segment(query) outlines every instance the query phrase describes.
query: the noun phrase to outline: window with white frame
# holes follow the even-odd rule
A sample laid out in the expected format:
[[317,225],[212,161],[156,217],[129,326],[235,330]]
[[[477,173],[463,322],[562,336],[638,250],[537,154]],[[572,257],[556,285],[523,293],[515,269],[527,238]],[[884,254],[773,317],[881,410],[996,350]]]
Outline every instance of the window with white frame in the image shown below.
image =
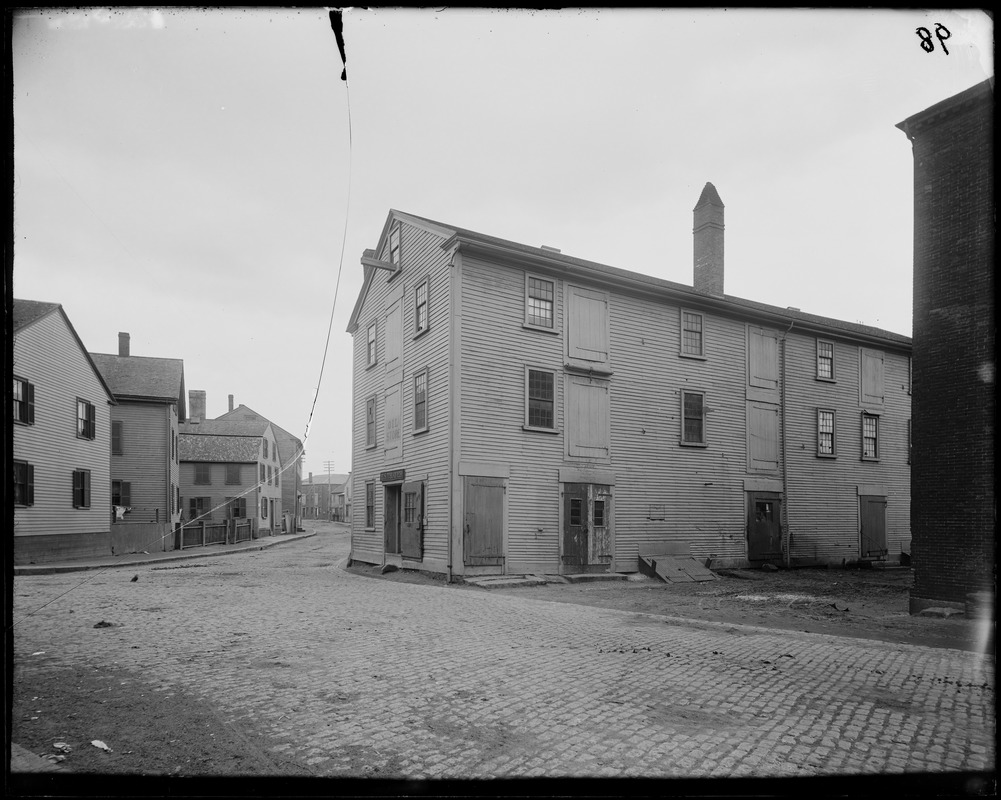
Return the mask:
[[77,436],[80,438],[95,439],[96,435],[96,413],[94,405],[85,400],[77,399]]
[[836,411],[829,409],[817,409],[817,456],[831,458],[836,456]]
[[365,527],[370,529],[375,527],[375,486],[374,482],[367,482],[365,485]]
[[704,314],[681,309],[681,354],[687,356],[696,356],[701,357],[705,355],[704,348]]
[[879,456],[879,416],[872,414],[862,413],[862,460],[878,460]]
[[525,324],[529,326],[547,329],[554,329],[555,305],[555,281],[526,275],[526,293]]
[[427,399],[428,379],[428,372],[425,370],[414,376],[414,400],[413,423],[413,432],[418,433],[428,431]]
[[400,226],[397,222],[392,228],[390,232],[389,254],[390,262],[399,269],[401,268],[401,237]]
[[833,381],[835,379],[834,362],[834,346],[833,342],[818,339],[816,343],[816,378],[819,380]]
[[35,408],[34,395],[35,386],[22,378],[13,377],[13,421],[29,425],[34,424],[34,412]]
[[529,368],[526,371],[526,427],[533,429],[550,430],[555,430],[555,375],[553,371]]
[[685,445],[706,445],[705,407],[705,394],[701,392],[695,392],[681,391],[681,418],[682,436],[681,443]]
[[368,327],[367,332],[367,351],[366,355],[367,361],[367,366],[373,366],[376,362],[376,346],[377,322],[373,321]]
[[429,284],[428,280],[424,280],[415,287],[414,296],[415,324],[415,335],[422,333],[429,329],[429,320],[428,313],[429,305],[428,298]]
[[376,446],[376,397],[369,397],[366,403],[366,448],[372,448]]

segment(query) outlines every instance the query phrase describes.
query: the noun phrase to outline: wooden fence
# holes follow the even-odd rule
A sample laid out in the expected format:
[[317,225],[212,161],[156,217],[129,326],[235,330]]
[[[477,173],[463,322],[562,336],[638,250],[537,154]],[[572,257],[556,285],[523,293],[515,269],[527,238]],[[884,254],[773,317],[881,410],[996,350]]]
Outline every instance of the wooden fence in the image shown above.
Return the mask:
[[203,520],[188,522],[178,526],[175,532],[175,547],[180,550],[196,547],[234,543],[256,539],[257,535],[256,527],[253,519],[241,519],[235,518],[215,522]]

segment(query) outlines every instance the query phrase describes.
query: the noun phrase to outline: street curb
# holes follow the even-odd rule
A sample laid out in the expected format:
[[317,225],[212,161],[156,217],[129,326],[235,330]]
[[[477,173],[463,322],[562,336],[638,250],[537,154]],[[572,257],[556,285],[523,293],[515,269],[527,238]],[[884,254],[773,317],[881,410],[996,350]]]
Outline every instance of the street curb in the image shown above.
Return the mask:
[[86,571],[146,566],[159,563],[166,563],[199,558],[214,557],[249,552],[255,552],[279,545],[307,539],[317,535],[316,531],[308,533],[291,535],[286,538],[256,540],[253,544],[244,546],[235,546],[230,549],[215,549],[198,552],[189,552],[179,551],[178,555],[144,559],[131,559],[119,562],[107,563],[96,562],[75,564],[35,565],[14,566],[13,575],[47,575]]

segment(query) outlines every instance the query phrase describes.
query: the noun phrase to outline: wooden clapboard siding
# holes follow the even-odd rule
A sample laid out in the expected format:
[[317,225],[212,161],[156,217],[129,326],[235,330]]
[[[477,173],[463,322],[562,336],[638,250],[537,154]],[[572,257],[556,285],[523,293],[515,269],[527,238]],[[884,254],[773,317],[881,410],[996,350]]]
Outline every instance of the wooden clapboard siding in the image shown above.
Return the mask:
[[[785,509],[788,517],[791,558],[797,561],[838,563],[859,558],[858,509],[858,485],[886,486],[887,496],[887,539],[891,558],[899,559],[900,549],[909,541],[909,470],[906,449],[910,400],[907,390],[908,355],[884,352],[885,398],[880,419],[880,462],[861,461],[860,347],[849,341],[823,337],[834,342],[835,381],[816,380],[816,337],[792,333],[786,338],[786,425],[787,493]],[[836,411],[836,458],[817,458],[817,408]]]
[[111,409],[111,420],[122,424],[122,455],[111,454],[111,479],[130,482],[130,511],[124,519],[130,523],[171,521],[172,517],[168,491],[172,481],[176,486],[176,474],[172,452],[172,437],[176,429],[176,411],[171,415],[172,406],[162,403],[151,403],[123,400]]
[[[449,254],[442,250],[443,236],[404,218],[401,222],[401,272],[397,276],[378,269],[372,274],[358,318],[358,329],[353,333],[352,518],[352,559],[379,563],[384,559],[384,491],[378,476],[387,468],[385,445],[386,391],[399,383],[402,425],[402,446],[390,466],[406,470],[408,480],[425,480],[425,519],[422,568],[445,571],[448,558],[449,512],[449,442],[448,351],[450,316],[449,302],[450,280]],[[400,295],[399,364],[386,372],[387,310],[393,295]],[[427,431],[415,434],[413,425],[414,375],[427,370]],[[428,280],[428,329],[415,337],[414,289]],[[366,403],[371,396],[376,396],[376,448],[366,448]],[[366,530],[365,484],[375,481],[375,527]],[[367,367],[367,331],[371,321],[377,321],[377,366]],[[388,261],[388,236],[379,255]]]
[[[110,398],[92,363],[59,309],[16,331],[14,338],[13,373],[35,385],[35,424],[29,425],[13,424],[13,458],[31,463],[34,467],[34,506],[14,508],[14,537],[55,535],[66,537],[109,532],[111,515],[110,496]],[[93,441],[76,437],[77,398],[89,401],[95,408],[96,435]],[[89,509],[73,508],[72,475],[75,469],[91,470],[91,496]],[[76,554],[90,551],[85,547],[72,550]]]
[[191,522],[190,499],[194,497],[209,498],[212,522],[225,519],[227,514],[226,504],[227,498],[246,497],[246,519],[256,519],[259,526],[268,527],[265,520],[260,518],[260,502],[262,495],[271,498],[276,497],[276,493],[267,491],[270,487],[265,483],[263,490],[257,487],[259,475],[259,462],[239,464],[240,472],[240,484],[226,484],[227,463],[209,463],[209,484],[195,484],[195,462],[184,461],[180,463],[179,473],[180,477],[182,522]]

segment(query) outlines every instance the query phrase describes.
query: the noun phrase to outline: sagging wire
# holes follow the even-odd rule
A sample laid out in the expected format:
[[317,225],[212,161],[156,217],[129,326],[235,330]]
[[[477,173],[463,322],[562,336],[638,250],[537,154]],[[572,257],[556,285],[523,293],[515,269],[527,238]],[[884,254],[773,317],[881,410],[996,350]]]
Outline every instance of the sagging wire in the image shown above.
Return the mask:
[[[343,65],[341,79],[345,84],[348,131],[348,175],[344,226],[337,273],[331,307],[326,340],[315,393],[305,427],[302,444],[298,447],[294,457],[289,459],[285,466],[276,471],[276,476],[281,475],[300,460],[305,450],[323,378],[329,347],[343,267],[350,213],[353,158],[353,135],[349,86],[347,79],[342,10],[329,10],[329,17]],[[88,577],[13,622],[10,628],[38,613],[48,606],[104,573],[111,567],[91,571]],[[193,520],[180,523],[180,528],[169,532],[160,538],[160,542],[179,533],[182,541],[185,527],[193,525],[199,518],[209,516],[214,512],[230,505],[230,502],[223,502]],[[260,489],[265,485],[265,481],[259,481],[254,485],[230,500],[240,499]]]

